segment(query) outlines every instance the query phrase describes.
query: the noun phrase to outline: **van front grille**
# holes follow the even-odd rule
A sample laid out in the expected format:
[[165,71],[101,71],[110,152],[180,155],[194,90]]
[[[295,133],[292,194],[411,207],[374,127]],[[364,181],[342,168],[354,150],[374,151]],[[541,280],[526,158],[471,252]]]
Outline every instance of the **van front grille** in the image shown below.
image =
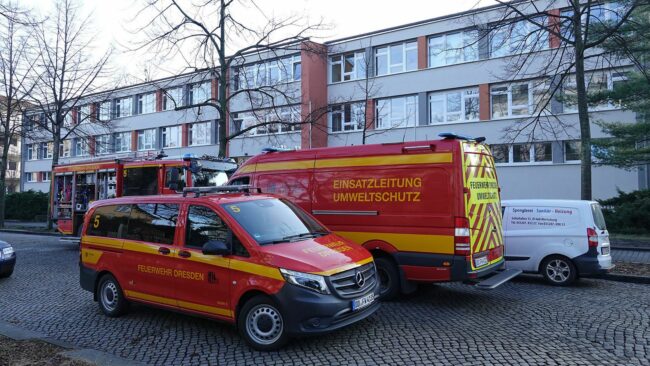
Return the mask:
[[[377,282],[376,272],[374,262],[373,262],[330,276],[330,282],[336,293],[343,298],[352,298],[364,293],[369,289],[374,289]],[[363,280],[361,286],[359,286],[357,278],[358,274],[363,275]]]

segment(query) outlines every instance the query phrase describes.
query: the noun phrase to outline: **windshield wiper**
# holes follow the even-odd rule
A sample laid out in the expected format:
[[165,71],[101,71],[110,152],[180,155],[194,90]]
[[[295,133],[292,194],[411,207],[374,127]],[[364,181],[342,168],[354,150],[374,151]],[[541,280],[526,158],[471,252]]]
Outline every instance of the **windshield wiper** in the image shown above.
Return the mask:
[[286,236],[281,239],[278,239],[261,242],[259,243],[260,245],[275,244],[300,241],[304,239],[313,238],[324,236],[329,234],[329,232],[321,231],[310,233],[310,232],[292,235]]

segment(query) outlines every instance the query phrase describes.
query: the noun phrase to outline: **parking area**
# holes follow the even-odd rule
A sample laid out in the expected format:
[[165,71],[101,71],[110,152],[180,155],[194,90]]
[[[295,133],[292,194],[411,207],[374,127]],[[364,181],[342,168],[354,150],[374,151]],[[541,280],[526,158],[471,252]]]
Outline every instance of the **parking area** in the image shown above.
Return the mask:
[[55,237],[0,233],[0,239],[13,243],[19,256],[16,270],[12,278],[0,280],[0,320],[68,342],[78,347],[100,350],[128,359],[156,365],[236,364],[450,364],[486,365],[509,363],[536,365],[563,364],[650,365],[650,293],[648,285],[598,280],[583,280],[573,287],[561,288],[547,286],[537,276],[523,276],[492,291],[483,292],[461,284],[430,285],[421,287],[415,294],[383,305],[377,314],[367,320],[327,336],[295,340],[279,352],[262,353],[250,350],[231,325],[136,305],[127,316],[116,319],[106,318],[93,301],[91,294],[80,289],[78,282],[78,251],[74,245],[62,243]]

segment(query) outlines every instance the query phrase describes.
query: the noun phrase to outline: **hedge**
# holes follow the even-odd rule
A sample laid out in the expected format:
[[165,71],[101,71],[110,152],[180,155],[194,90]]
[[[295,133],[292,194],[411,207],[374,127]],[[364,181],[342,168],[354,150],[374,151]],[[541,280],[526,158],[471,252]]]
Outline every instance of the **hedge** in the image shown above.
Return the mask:
[[650,190],[640,190],[627,193],[619,191],[619,196],[604,200],[599,200],[602,207],[606,222],[608,231],[617,233],[630,234],[650,234]]
[[5,218],[11,220],[33,221],[38,219],[42,220],[46,217],[48,208],[48,194],[46,193],[30,190],[24,192],[10,193],[6,195],[5,212]]

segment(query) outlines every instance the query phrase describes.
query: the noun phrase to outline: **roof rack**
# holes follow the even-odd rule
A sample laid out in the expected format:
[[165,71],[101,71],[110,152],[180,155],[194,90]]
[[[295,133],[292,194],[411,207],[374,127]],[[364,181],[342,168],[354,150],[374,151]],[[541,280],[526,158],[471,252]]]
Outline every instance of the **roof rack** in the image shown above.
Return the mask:
[[473,137],[461,135],[449,132],[444,132],[446,133],[439,133],[438,136],[443,138],[444,139],[454,139],[470,141],[476,141],[477,143],[481,143],[485,141],[487,139],[484,137]]
[[260,150],[264,153],[281,152],[295,151],[295,149],[286,148],[276,147],[267,147]]
[[187,187],[183,189],[183,197],[186,197],[188,193],[194,193],[195,198],[199,197],[201,194],[216,193],[243,193],[250,194],[252,190],[256,193],[261,193],[261,189],[250,185],[224,185],[226,186],[210,187]]

